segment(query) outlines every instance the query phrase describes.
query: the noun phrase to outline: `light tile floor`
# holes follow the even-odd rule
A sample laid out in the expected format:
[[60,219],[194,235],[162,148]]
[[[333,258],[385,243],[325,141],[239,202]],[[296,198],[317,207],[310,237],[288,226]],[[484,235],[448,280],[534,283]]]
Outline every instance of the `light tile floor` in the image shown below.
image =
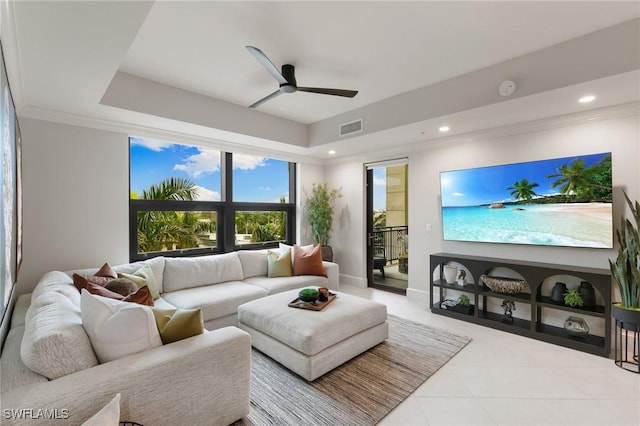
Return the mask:
[[427,308],[411,302],[404,296],[372,289],[366,289],[343,285],[341,291],[387,304],[388,313],[470,337],[472,341],[466,347],[430,378],[381,422],[380,426],[448,425],[640,425],[640,375],[625,371],[615,366],[612,360],[449,318],[432,314]]

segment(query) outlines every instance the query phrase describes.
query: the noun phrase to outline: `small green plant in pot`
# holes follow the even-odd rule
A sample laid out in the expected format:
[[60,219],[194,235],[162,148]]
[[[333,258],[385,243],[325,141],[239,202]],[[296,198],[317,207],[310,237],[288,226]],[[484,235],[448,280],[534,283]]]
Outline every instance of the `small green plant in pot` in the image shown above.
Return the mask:
[[464,294],[461,294],[458,298],[458,303],[461,305],[465,307],[469,307],[470,305],[470,300],[468,296]]
[[333,254],[331,249],[328,245],[333,223],[334,204],[337,199],[342,197],[342,193],[341,189],[329,189],[327,183],[313,184],[310,194],[304,189],[304,193],[306,197],[304,205],[304,213],[311,229],[311,236],[314,244],[320,244],[323,248],[323,260],[332,261]]
[[573,307],[582,307],[584,304],[583,298],[579,293],[577,289],[572,288],[567,291],[564,295],[564,302],[566,306]]
[[632,202],[624,192],[625,199],[634,219],[635,225],[628,219],[621,218],[621,229],[616,229],[616,237],[619,245],[617,258],[613,261],[609,260],[611,272],[618,286],[622,302],[613,304],[613,314],[615,318],[622,322],[624,328],[635,329],[640,323],[640,237],[638,229],[640,225],[640,205],[638,201]]

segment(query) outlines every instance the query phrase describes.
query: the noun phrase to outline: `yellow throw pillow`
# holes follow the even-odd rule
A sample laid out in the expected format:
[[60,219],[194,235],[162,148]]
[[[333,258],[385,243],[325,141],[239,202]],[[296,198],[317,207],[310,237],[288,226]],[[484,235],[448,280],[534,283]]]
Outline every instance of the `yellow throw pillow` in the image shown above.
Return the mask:
[[158,330],[163,344],[167,344],[201,334],[204,332],[203,318],[201,309],[164,309],[152,308]]
[[268,278],[281,277],[287,277],[292,276],[293,270],[292,272],[291,251],[287,250],[282,253],[275,251],[269,250],[267,255],[268,265]]
[[160,295],[156,285],[155,279],[150,265],[146,264],[137,271],[132,274],[122,273],[118,273],[118,278],[126,278],[132,281],[140,288],[146,285],[148,286],[152,296],[153,300],[159,299]]

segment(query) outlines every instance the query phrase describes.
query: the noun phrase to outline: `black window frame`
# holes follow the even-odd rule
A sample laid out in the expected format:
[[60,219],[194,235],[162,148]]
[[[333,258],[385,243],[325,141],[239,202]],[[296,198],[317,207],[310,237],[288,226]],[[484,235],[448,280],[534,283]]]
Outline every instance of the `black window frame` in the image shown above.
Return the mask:
[[[238,245],[235,238],[235,212],[280,211],[285,212],[287,218],[285,243],[292,246],[296,241],[296,163],[288,162],[289,174],[289,199],[287,203],[243,202],[234,202],[232,198],[233,190],[233,153],[221,151],[221,201],[185,201],[132,199],[129,185],[129,254],[130,262],[141,261],[159,256],[174,257],[187,257],[226,253],[239,250],[252,250],[277,247],[280,241],[261,242]],[[217,243],[215,247],[195,248],[138,253],[137,228],[137,221],[138,213],[146,211],[171,211],[216,212],[216,239]],[[129,182],[130,176],[131,161],[129,161]]]

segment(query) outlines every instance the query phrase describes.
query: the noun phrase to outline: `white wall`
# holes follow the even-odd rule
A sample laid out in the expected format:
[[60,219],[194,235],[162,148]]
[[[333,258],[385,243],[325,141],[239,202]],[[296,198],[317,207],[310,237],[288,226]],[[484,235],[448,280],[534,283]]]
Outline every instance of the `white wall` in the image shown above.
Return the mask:
[[[128,262],[128,140],[126,134],[77,127],[29,119],[21,119],[23,137],[24,259],[18,282],[18,294],[30,291],[42,274],[53,269],[70,269],[109,262],[114,264]],[[640,199],[640,127],[637,116],[588,123],[500,138],[473,141],[455,145],[409,153],[409,200],[410,258],[409,277],[410,297],[419,297],[428,291],[428,254],[441,251],[605,268],[614,251],[491,244],[442,242],[439,198],[439,171],[609,151],[613,152],[613,178],[615,187],[625,187],[632,199]],[[366,280],[365,237],[365,196],[363,163],[356,161],[324,166],[300,163],[298,170],[299,187],[298,199],[304,200],[300,188],[309,188],[313,182],[328,182],[331,187],[342,187],[344,197],[336,203],[335,225],[330,243],[334,249],[335,259],[340,265],[342,282],[363,286]],[[309,243],[300,213],[298,243]],[[614,207],[616,222],[624,206],[617,192]],[[425,232],[426,224],[432,224],[432,233]]]
[[366,231],[365,200],[366,196],[363,183],[365,176],[363,164],[359,163],[346,163],[326,168],[326,177],[330,188],[342,188],[342,198],[336,201],[333,231],[329,243],[332,247],[334,252],[334,261],[340,265],[340,283],[366,287],[366,252],[365,239]]
[[325,181],[324,166],[317,164],[305,163],[299,162],[297,165],[297,180],[298,184],[296,190],[296,201],[298,199],[296,215],[296,229],[297,231],[296,240],[298,244],[303,245],[310,244],[312,241],[308,223],[303,215],[302,207],[306,198],[304,192],[311,190],[313,183],[320,183]]
[[[450,170],[612,151],[614,188],[624,188],[632,199],[640,199],[640,126],[637,115],[633,116],[586,123],[498,138],[476,140],[409,153],[409,287],[408,296],[426,303],[429,286],[429,254],[444,252],[602,268],[608,269],[608,259],[615,257],[615,250],[588,249],[453,242],[442,241],[439,192],[439,171]],[[351,275],[361,280],[366,280],[364,248],[365,214],[363,164],[357,162],[326,167],[327,180],[334,186],[346,185],[350,195],[343,200],[349,223],[332,242],[332,246],[343,246],[336,259],[340,264],[341,274]],[[614,214],[616,225],[624,207],[620,191],[616,191],[614,197]],[[426,232],[427,223],[432,225],[432,232]]]
[[124,134],[71,126],[30,119],[20,119],[23,144],[23,195],[24,205],[23,263],[19,274],[17,292],[21,294],[31,291],[41,276],[48,271],[98,266],[107,261],[112,264],[127,263],[129,258],[128,218],[129,177],[128,136]]

